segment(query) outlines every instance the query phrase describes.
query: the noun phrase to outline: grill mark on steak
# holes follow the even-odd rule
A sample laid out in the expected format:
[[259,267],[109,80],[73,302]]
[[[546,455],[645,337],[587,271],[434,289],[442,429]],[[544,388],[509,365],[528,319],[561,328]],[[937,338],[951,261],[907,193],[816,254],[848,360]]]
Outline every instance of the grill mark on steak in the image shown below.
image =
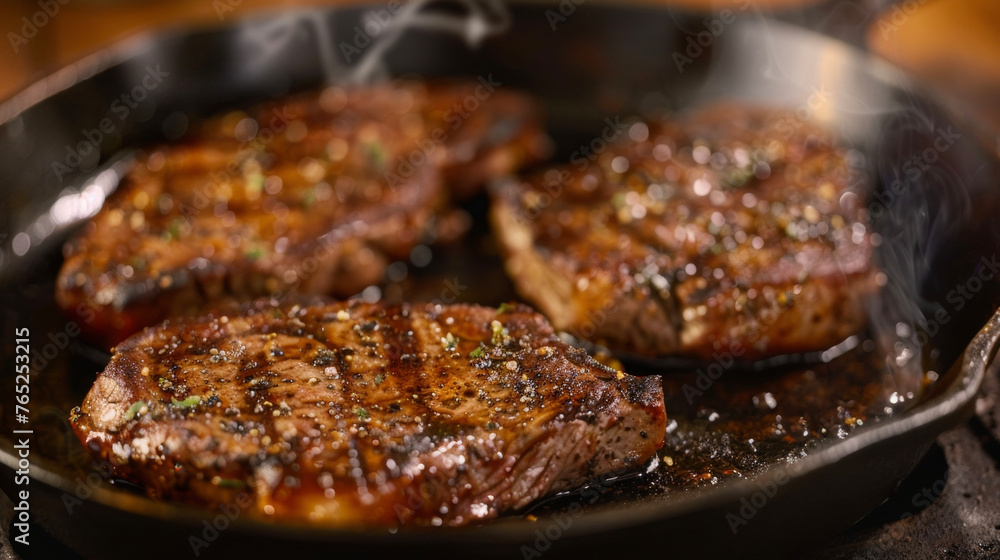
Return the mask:
[[544,312],[556,327],[623,353],[647,357],[677,356],[710,359],[719,352],[729,352],[746,360],[829,348],[864,327],[867,321],[865,298],[877,288],[869,218],[862,206],[867,186],[861,169],[831,133],[809,122],[785,131],[785,112],[726,106],[705,109],[680,120],[636,123],[625,136],[591,161],[576,161],[494,189],[491,216],[509,274],[520,294]]
[[634,378],[597,363],[583,351],[565,345],[542,317],[523,305],[502,311],[471,305],[391,305],[350,302],[295,306],[260,300],[240,315],[163,323],[123,342],[71,420],[75,431],[87,448],[113,465],[117,475],[145,486],[150,495],[210,506],[228,502],[244,490],[253,496],[252,515],[346,525],[468,525],[523,507],[541,496],[578,487],[601,474],[642,466],[664,444],[666,419],[659,377]]
[[[405,258],[418,243],[452,240],[462,234],[465,220],[449,201],[470,195],[488,179],[541,159],[549,149],[534,100],[516,92],[496,90],[455,127],[448,112],[450,105],[475,92],[475,84],[427,86],[405,82],[360,89],[332,88],[209,119],[184,142],[160,147],[139,157],[117,191],[64,251],[66,259],[57,279],[56,299],[62,308],[86,327],[84,337],[109,347],[137,330],[171,316],[200,314],[217,304],[285,293],[321,294],[347,297],[380,280],[390,261]],[[507,131],[498,138],[492,132],[497,126]],[[258,123],[259,135],[253,138],[251,123]]]

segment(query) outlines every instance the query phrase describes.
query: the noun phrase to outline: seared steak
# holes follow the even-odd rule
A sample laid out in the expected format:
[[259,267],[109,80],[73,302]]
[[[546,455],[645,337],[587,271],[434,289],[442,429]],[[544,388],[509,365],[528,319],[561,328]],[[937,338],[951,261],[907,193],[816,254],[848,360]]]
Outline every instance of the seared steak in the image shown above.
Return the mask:
[[496,310],[472,305],[390,305],[350,302],[300,307],[260,301],[240,315],[163,323],[123,342],[71,420],[78,436],[89,449],[112,464],[118,475],[144,485],[150,495],[210,506],[234,500],[242,491],[254,496],[249,510],[261,516],[340,524],[471,524],[520,508],[544,494],[574,488],[603,473],[642,466],[664,442],[666,419],[659,377],[635,378],[597,363],[583,351],[563,344],[543,317],[524,306]]
[[680,120],[633,123],[623,138],[592,159],[578,157],[572,164],[551,169],[495,190],[492,217],[509,273],[520,293],[547,315],[555,327],[626,353],[650,357],[674,355],[708,359],[723,352],[745,359],[826,349],[862,328],[867,321],[864,300],[876,285],[868,217],[862,206],[866,186],[857,160],[827,132],[791,113],[719,107]]
[[[349,90],[334,88],[261,106],[247,113],[233,112],[208,121],[182,143],[162,147],[140,156],[121,186],[79,236],[68,244],[57,285],[57,301],[85,327],[87,336],[109,347],[135,331],[169,316],[199,313],[229,296],[237,300],[289,292],[346,296],[380,280],[387,263],[406,257],[416,244],[459,236],[464,222],[455,218],[443,180],[459,177],[455,187],[465,193],[494,174],[508,172],[543,156],[547,145],[533,101],[519,93],[488,89],[486,84],[450,85],[429,88],[418,83],[397,83],[383,86]],[[475,98],[476,110],[469,112],[463,102]]]

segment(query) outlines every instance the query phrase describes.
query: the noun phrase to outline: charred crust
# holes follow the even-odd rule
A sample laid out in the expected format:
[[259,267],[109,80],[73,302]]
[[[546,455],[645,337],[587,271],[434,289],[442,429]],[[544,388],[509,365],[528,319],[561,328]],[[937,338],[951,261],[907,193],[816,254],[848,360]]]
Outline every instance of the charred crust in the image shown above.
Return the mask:
[[[124,342],[103,375],[120,382],[98,383],[73,418],[74,429],[90,449],[116,466],[118,475],[143,485],[151,495],[210,505],[228,490],[224,485],[251,484],[263,501],[272,505],[304,498],[326,500],[317,480],[334,485],[338,502],[360,521],[387,509],[413,489],[437,505],[412,511],[406,522],[427,523],[444,509],[447,524],[465,524],[477,518],[461,505],[475,503],[478,480],[493,480],[508,491],[486,509],[488,518],[575,480],[625,467],[626,448],[648,458],[663,444],[665,420],[662,391],[652,380],[637,380],[598,364],[581,351],[564,344],[541,317],[525,305],[498,310],[475,306],[402,305],[391,308],[356,301],[304,307],[257,301],[245,313],[184,320],[148,330]],[[530,462],[542,459],[563,465],[532,485],[515,484]],[[359,479],[382,486],[387,503],[364,504],[356,490]],[[364,352],[354,327],[378,343],[376,357]],[[98,423],[93,413],[115,391],[115,407],[101,409],[106,418]],[[488,365],[468,355],[480,347],[490,357]],[[508,335],[494,338],[498,322]],[[302,514],[293,508],[283,510],[286,517]],[[297,329],[281,328],[294,321]]]

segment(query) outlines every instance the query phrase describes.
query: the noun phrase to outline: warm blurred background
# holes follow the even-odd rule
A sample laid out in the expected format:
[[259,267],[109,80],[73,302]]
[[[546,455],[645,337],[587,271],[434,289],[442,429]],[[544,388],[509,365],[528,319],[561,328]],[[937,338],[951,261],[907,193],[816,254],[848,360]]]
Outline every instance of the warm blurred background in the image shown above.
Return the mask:
[[[3,0],[0,4],[0,29],[7,40],[0,47],[0,99],[6,98],[52,70],[80,58],[120,39],[158,27],[195,23],[210,24],[247,15],[256,10],[280,7],[356,2],[351,0]],[[974,102],[1000,125],[1000,109],[996,109],[1000,91],[1000,3],[996,0],[904,0],[828,2],[824,0],[749,0],[762,9],[776,9],[803,4],[829,4],[832,11],[852,3],[855,9],[874,10],[867,6],[887,6],[877,17],[865,18],[868,27],[865,42],[872,51],[916,74]],[[645,3],[659,3],[690,7],[707,7],[732,4],[732,0],[638,0]],[[39,25],[28,24],[34,18]],[[45,6],[53,15],[45,14]]]

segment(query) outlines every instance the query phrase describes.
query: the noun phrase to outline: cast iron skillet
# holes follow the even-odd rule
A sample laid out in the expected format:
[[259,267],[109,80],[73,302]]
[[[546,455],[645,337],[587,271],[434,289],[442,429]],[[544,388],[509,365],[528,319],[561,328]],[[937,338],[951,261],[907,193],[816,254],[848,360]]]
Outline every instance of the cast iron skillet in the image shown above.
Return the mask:
[[[984,282],[1000,244],[996,225],[998,164],[968,115],[929,95],[896,71],[837,41],[767,18],[736,1],[728,17],[650,8],[582,4],[571,10],[554,5],[451,4],[434,13],[477,24],[467,38],[426,28],[427,19],[395,37],[392,47],[365,47],[383,57],[372,67],[346,63],[343,53],[374,6],[288,13],[237,20],[217,28],[166,33],[131,41],[64,69],[0,105],[0,232],[5,232],[0,259],[4,354],[0,485],[9,495],[14,485],[13,401],[14,329],[28,326],[32,333],[31,423],[31,518],[79,554],[93,558],[177,557],[282,554],[313,556],[468,555],[506,558],[648,553],[660,555],[782,554],[822,541],[845,529],[889,496],[940,433],[968,414],[1000,333],[995,283]],[[121,483],[111,485],[68,430],[67,411],[81,400],[107,355],[81,343],[51,301],[61,242],[116,184],[125,148],[176,137],[199,118],[217,110],[321,84],[402,75],[483,77],[539,95],[549,107],[548,125],[563,161],[601,134],[609,119],[648,112],[677,111],[719,99],[794,109],[798,118],[823,121],[851,144],[874,178],[869,206],[882,239],[878,257],[886,285],[872,304],[872,330],[848,341],[845,354],[820,363],[727,368],[717,379],[701,379],[711,365],[631,364],[634,373],[663,374],[670,424],[667,445],[651,473],[599,481],[582,493],[562,496],[480,527],[460,529],[340,530],[247,520],[238,505],[209,512],[145,498]],[[513,297],[480,219],[468,243],[436,255],[433,265],[394,291],[412,299],[444,298],[442,278],[472,286],[459,297],[491,304]],[[125,111],[120,97],[145,81],[143,96]],[[468,204],[473,217],[483,217],[483,199]],[[102,149],[84,153],[89,137]],[[106,118],[109,131],[94,135]]]

